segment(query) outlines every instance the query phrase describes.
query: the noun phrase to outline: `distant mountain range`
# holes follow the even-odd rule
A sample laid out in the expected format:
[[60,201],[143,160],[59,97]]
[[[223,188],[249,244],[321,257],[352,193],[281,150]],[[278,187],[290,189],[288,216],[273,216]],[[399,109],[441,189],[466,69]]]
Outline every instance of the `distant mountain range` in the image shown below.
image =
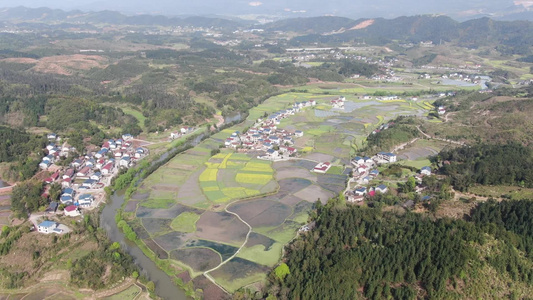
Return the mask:
[[329,1],[317,0],[208,0],[185,1],[165,0],[116,0],[112,1],[94,0],[0,0],[0,7],[9,7],[22,5],[29,7],[40,7],[44,6],[69,10],[94,11],[111,10],[133,15],[138,14],[185,15],[208,15],[212,14],[233,16],[244,15],[256,15],[275,16],[279,18],[304,17],[332,15],[353,18],[373,18],[377,17],[394,18],[404,15],[433,14],[447,15],[459,20],[465,20],[487,16],[496,19],[514,20],[518,19],[533,20],[533,0],[446,0],[427,0],[423,1],[415,0],[333,0]]
[[502,52],[510,54],[531,54],[533,42],[533,23],[529,21],[497,21],[486,17],[460,22],[446,16],[422,15],[390,19],[378,18],[367,18],[355,20],[350,18],[329,16],[286,19],[261,25],[235,18],[231,20],[218,17],[202,17],[198,16],[180,17],[168,17],[160,15],[143,15],[129,16],[113,11],[87,12],[77,11],[65,11],[57,9],[16,7],[0,10],[0,22],[24,23],[25,26],[53,26],[60,29],[71,24],[85,24],[89,26],[100,23],[127,25],[148,25],[214,27],[230,30],[241,28],[261,28],[267,31],[289,31],[299,33],[290,42],[291,46],[308,45],[314,43],[322,43],[331,45],[349,42],[364,42],[368,44],[382,45],[395,41],[418,43],[422,41],[432,41],[433,43],[454,42],[462,46],[475,48],[486,45],[492,45]]
[[151,15],[147,14],[130,16],[114,11],[85,12],[78,10],[66,11],[58,9],[42,8],[31,8],[19,6],[19,7],[0,9],[0,21],[19,22],[39,22],[48,23],[52,22],[85,23],[102,23],[122,25],[150,25],[173,26],[217,27],[222,28],[233,29],[251,24],[252,23],[242,20],[236,19],[237,21],[226,18],[213,17],[193,16],[169,17],[161,15]]
[[394,41],[399,41],[417,43],[430,41],[436,44],[448,42],[454,42],[461,46],[473,48],[489,45],[493,46],[502,52],[510,54],[528,54],[532,52],[533,38],[533,22],[527,21],[496,21],[486,17],[463,22],[459,22],[445,16],[418,15],[420,16],[401,17],[390,19],[379,18],[354,20],[340,17],[323,17],[288,19],[263,25],[263,29],[270,31],[292,31],[302,34],[290,41],[293,46],[307,45],[315,43],[322,43],[331,45],[352,42],[364,42],[368,44],[384,45]]

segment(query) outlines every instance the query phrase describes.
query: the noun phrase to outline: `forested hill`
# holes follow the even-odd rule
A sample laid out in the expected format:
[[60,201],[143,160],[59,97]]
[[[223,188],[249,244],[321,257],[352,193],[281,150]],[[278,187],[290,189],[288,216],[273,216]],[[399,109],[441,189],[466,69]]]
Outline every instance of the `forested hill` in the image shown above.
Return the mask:
[[416,213],[402,213],[384,212],[377,208],[363,208],[356,206],[319,208],[316,228],[288,246],[285,258],[286,263],[275,269],[269,277],[271,284],[268,293],[281,299],[484,299],[524,299],[532,294],[533,275],[531,215],[533,211],[533,201],[497,202],[482,203],[471,212],[473,221],[439,219],[435,221]]
[[213,27],[229,29],[234,29],[249,24],[244,21],[238,21],[221,18],[213,18],[193,16],[187,17],[170,17],[159,15],[143,15],[129,16],[113,11],[82,12],[78,10],[68,11],[46,8],[30,8],[19,6],[21,7],[9,8],[0,10],[0,21],[21,22],[37,22],[41,23],[54,22],[83,23],[104,23],[122,25],[149,25],[172,26],[186,26]]
[[305,19],[298,18],[280,21],[263,26],[267,30],[275,30],[292,31],[307,35],[297,37],[292,40],[292,46],[304,45],[317,42],[326,43],[344,43],[352,41],[382,45],[397,40],[409,41],[416,43],[423,41],[431,41],[436,44],[443,42],[457,42],[460,46],[477,47],[492,44],[501,47],[508,47],[512,53],[524,54],[530,52],[533,41],[533,27],[530,21],[495,21],[488,18],[481,18],[460,23],[446,16],[438,16],[422,15],[389,19],[378,18],[374,19],[361,19],[350,22],[346,18],[324,17]]

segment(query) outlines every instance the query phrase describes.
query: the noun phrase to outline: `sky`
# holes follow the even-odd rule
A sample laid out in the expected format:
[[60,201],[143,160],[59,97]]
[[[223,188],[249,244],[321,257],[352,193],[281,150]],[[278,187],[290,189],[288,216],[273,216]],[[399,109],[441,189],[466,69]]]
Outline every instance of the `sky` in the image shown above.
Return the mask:
[[86,11],[114,10],[129,14],[136,14],[145,13],[171,15],[210,15],[214,14],[223,15],[275,15],[289,17],[333,15],[355,18],[372,17],[396,17],[405,15],[428,14],[444,14],[452,16],[475,16],[496,14],[525,8],[514,4],[524,4],[533,10],[533,0],[328,0],[197,0],[193,1],[175,0],[48,0],[0,0],[0,7],[10,7],[17,6],[58,8],[66,10],[78,9]]

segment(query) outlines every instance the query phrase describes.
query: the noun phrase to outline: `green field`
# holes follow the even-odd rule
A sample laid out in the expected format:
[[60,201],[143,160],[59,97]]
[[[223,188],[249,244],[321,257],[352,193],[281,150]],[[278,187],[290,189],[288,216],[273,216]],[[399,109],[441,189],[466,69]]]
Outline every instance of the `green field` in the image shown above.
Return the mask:
[[140,128],[145,129],[145,123],[146,117],[139,111],[127,106],[125,106],[120,109],[122,109],[124,113],[128,114],[134,117],[138,120],[138,124]]
[[170,225],[172,229],[176,231],[185,232],[195,232],[196,230],[196,222],[200,219],[200,215],[190,212],[183,212],[174,219],[172,221]]
[[237,257],[243,258],[266,266],[272,267],[278,263],[280,258],[281,258],[281,254],[283,246],[281,243],[274,243],[267,251],[263,245],[257,245],[250,247],[245,247],[238,253]]

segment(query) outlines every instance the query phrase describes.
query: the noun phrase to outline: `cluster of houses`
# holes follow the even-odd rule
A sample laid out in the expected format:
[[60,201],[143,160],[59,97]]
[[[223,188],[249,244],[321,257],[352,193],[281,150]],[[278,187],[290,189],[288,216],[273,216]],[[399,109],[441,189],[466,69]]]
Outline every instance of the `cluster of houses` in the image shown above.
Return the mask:
[[344,109],[345,103],[346,100],[344,96],[341,96],[337,98],[330,101],[330,102],[334,109],[335,108],[340,109]]
[[70,153],[77,150],[66,143],[62,145],[55,144],[60,142],[61,138],[55,133],[51,133],[47,135],[49,143],[46,148],[46,155],[44,156],[39,164],[40,169],[47,170],[53,163],[57,161],[62,157],[64,158],[69,156]]
[[348,202],[359,202],[363,200],[366,195],[372,197],[376,195],[376,193],[385,193],[389,190],[387,186],[383,184],[380,184],[380,185],[368,188],[363,186],[355,188],[355,189],[351,191],[347,191],[345,194],[345,197]]
[[179,131],[173,132],[170,133],[170,140],[176,139],[181,137],[192,132],[194,132],[194,127],[193,127],[183,126],[185,127],[181,127]]
[[374,130],[373,130],[371,134],[376,134],[384,130],[386,130],[388,129],[396,123],[392,122],[389,122],[384,124],[383,124],[379,126],[379,127]]
[[[80,208],[86,208],[91,206],[95,199],[93,195],[88,190],[101,189],[110,183],[110,177],[120,168],[129,168],[139,159],[143,157],[147,154],[147,150],[140,147],[134,148],[132,141],[133,137],[127,133],[119,139],[111,139],[104,141],[101,147],[98,151],[89,151],[84,155],[77,158],[72,161],[69,166],[65,167],[54,166],[54,171],[49,177],[44,180],[45,186],[45,190],[41,196],[45,198],[49,198],[51,185],[55,183],[61,184],[62,190],[59,201],[53,201],[52,200],[46,212],[55,212],[60,204],[65,205],[65,215],[72,216],[80,215]],[[51,170],[50,165],[46,168]]]
[[[376,195],[376,193],[386,193],[390,190],[386,185],[382,184],[375,186],[368,187],[369,182],[380,174],[377,169],[368,172],[370,162],[370,158],[357,157],[351,162],[357,170],[359,179],[358,183],[360,184],[352,190],[345,191],[345,197],[348,202],[358,202],[363,201],[365,197],[372,197]],[[421,168],[419,173],[415,175],[415,178],[418,183],[421,183],[424,176],[429,176],[433,173],[431,167],[427,166]],[[432,197],[427,195],[422,197],[422,201],[428,201]],[[423,188],[417,185],[416,190],[417,194],[422,192]]]
[[233,133],[224,142],[225,147],[236,149],[240,152],[259,151],[265,152],[257,158],[273,160],[276,160],[286,156],[291,156],[297,153],[297,149],[293,147],[296,138],[303,136],[303,131],[297,130],[293,132],[277,128],[281,120],[295,114],[303,108],[307,107],[316,106],[316,100],[301,102],[297,102],[289,109],[279,111],[270,115],[265,119],[258,119],[254,125],[244,133],[237,131]]

